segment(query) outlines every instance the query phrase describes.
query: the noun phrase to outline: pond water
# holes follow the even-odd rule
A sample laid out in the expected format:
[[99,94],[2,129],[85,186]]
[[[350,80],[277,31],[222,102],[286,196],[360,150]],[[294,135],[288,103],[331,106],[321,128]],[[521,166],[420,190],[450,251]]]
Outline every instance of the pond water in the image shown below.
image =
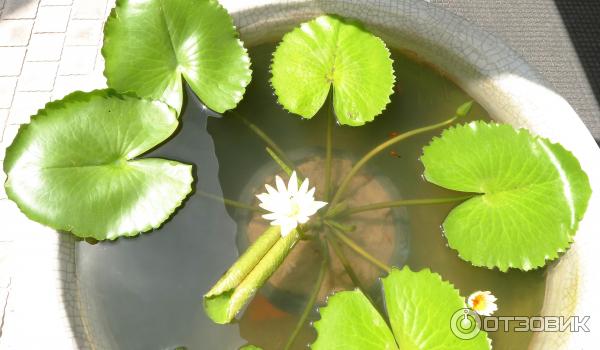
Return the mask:
[[[137,237],[92,245],[84,242],[77,244],[77,271],[81,301],[88,333],[99,348],[120,349],[174,349],[179,346],[195,349],[236,349],[247,342],[262,346],[267,350],[280,349],[295,325],[303,299],[297,296],[287,300],[284,294],[272,292],[278,288],[270,284],[253,300],[239,322],[225,326],[213,324],[205,315],[202,306],[202,296],[235,260],[243,246],[244,236],[249,216],[206,197],[203,192],[238,200],[251,198],[248,191],[258,172],[273,166],[273,162],[265,152],[263,143],[239,120],[228,115],[220,118],[207,116],[207,111],[189,93],[182,117],[182,126],[174,138],[147,155],[172,159],[194,164],[197,178],[196,190],[172,219],[160,229]],[[546,270],[506,273],[474,267],[458,258],[457,253],[447,247],[440,226],[453,204],[409,208],[395,211],[401,218],[401,226],[395,226],[396,240],[403,242],[402,251],[387,257],[393,265],[406,264],[414,270],[429,268],[454,284],[465,296],[476,290],[490,290],[499,298],[497,315],[537,315],[543,303]],[[397,83],[394,95],[384,114],[362,127],[336,127],[334,140],[335,153],[356,159],[395,133],[445,120],[452,116],[455,108],[470,98],[457,86],[429,67],[396,50],[393,54]],[[237,111],[269,134],[287,153],[321,156],[325,143],[326,117],[322,112],[309,121],[290,115],[277,104],[268,80],[270,59],[275,45],[266,44],[250,49],[254,79]],[[423,169],[418,159],[422,147],[438,132],[419,136],[396,146],[372,160],[368,170],[382,181],[391,194],[406,198],[433,198],[455,195],[423,180],[421,176]],[[526,350],[531,334],[498,332],[490,335],[495,349]],[[314,338],[314,331],[307,325],[296,343],[295,349],[302,349]],[[489,119],[487,113],[476,104],[469,119]],[[299,288],[311,286],[314,278],[309,270]]]

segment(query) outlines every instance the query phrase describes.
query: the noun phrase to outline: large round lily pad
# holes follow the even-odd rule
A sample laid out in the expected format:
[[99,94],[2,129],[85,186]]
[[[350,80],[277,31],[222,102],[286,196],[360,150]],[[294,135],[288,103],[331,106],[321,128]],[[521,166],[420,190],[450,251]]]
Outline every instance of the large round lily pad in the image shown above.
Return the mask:
[[224,8],[215,0],[118,0],[105,26],[105,37],[102,52],[106,62],[105,73],[109,86],[123,92],[134,92],[140,96],[162,100],[179,110],[182,104],[182,76],[206,106],[218,112],[222,112],[234,108],[241,99],[251,78],[250,63],[246,50],[238,38],[232,20]]
[[425,166],[425,178],[430,182],[449,189],[479,194],[454,208],[442,224],[450,247],[457,250],[462,258],[477,266],[496,267],[503,271],[513,267],[527,270],[545,265],[546,261],[553,259],[568,248],[587,207],[591,192],[588,178],[575,157],[560,145],[543,138],[535,136],[523,129],[515,129],[509,125],[480,122],[474,122],[445,130],[440,138],[435,138],[424,150],[421,160]]
[[8,195],[29,218],[59,230],[69,231],[80,237],[92,237],[98,240],[114,239],[120,236],[131,236],[160,226],[175,210],[192,190],[192,166],[164,159],[135,159],[139,156],[161,143],[177,129],[178,121],[175,111],[162,102],[144,100],[136,97],[119,95],[109,89],[87,93],[76,92],[67,96],[62,100],[50,103],[33,117],[30,124],[21,127],[12,145],[7,150],[3,168],[8,176],[5,186]]
[[382,40],[368,32],[358,23],[332,16],[321,16],[304,24],[285,35],[273,56],[272,73],[272,84],[279,101],[286,109],[305,118],[312,118],[322,106],[332,88],[334,109],[339,123],[354,126],[362,125],[372,120],[384,110],[393,91],[394,75],[390,54]]

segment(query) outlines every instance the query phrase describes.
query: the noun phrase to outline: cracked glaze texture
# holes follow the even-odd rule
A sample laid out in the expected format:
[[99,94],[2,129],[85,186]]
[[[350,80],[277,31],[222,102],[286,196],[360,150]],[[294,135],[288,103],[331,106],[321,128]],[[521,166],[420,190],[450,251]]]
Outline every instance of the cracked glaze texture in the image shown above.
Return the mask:
[[[231,12],[247,46],[275,39],[299,23],[324,13],[333,13],[359,19],[391,46],[412,51],[450,77],[487,109],[496,120],[531,129],[536,133],[561,143],[578,157],[589,177],[594,192],[600,193],[600,151],[582,122],[565,100],[548,88],[539,74],[513,51],[493,35],[482,31],[465,20],[435,6],[419,0],[244,0],[221,0],[222,4]],[[3,342],[9,348],[106,349],[111,342],[110,334],[98,335],[91,340],[89,331],[95,324],[94,315],[86,314],[78,286],[75,262],[75,242],[70,236],[53,234],[51,230],[29,221],[21,215],[15,205],[7,200],[0,200],[0,215],[11,220],[2,223],[3,228],[9,229],[17,242],[13,255],[28,257],[21,262],[28,265],[14,278],[35,281],[30,287],[10,291],[21,299],[38,298],[40,288],[44,290],[45,309],[41,310],[31,307],[22,314],[32,317],[42,313],[48,322],[43,329],[37,329],[35,337],[7,339]],[[590,214],[600,212],[600,198],[594,194],[573,246],[558,262],[554,262],[549,270],[546,298],[543,313],[547,315],[591,315],[592,320],[600,315],[600,306],[594,295],[600,288],[592,276],[600,258],[596,253],[599,242],[597,235],[600,219]],[[598,343],[598,333],[537,333],[529,349],[555,349],[559,350],[589,349]],[[20,233],[34,234],[32,238],[18,239]],[[28,327],[24,323],[12,327]]]

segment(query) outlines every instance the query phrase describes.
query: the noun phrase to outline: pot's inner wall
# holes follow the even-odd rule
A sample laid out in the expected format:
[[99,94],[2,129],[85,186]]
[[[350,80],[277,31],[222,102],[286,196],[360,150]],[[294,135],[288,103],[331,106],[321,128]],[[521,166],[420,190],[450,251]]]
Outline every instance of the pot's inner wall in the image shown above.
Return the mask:
[[[237,324],[227,326],[215,325],[205,316],[202,307],[202,296],[237,257],[236,233],[247,216],[218,202],[202,196],[201,191],[236,199],[242,198],[246,186],[258,170],[272,161],[264,151],[264,144],[239,121],[227,115],[222,118],[210,118],[193,97],[188,96],[182,117],[182,128],[172,140],[148,155],[168,158],[194,164],[197,175],[196,191],[174,217],[159,230],[138,237],[93,245],[81,242],[78,247],[78,275],[82,306],[92,340],[113,349],[171,349],[184,345],[191,349],[235,349],[247,341],[269,350],[282,348],[298,316],[280,295],[274,300],[271,285],[257,295]],[[537,315],[543,303],[545,282],[544,269],[528,272],[513,271],[506,273],[474,267],[458,258],[457,253],[447,247],[440,226],[453,204],[407,208],[404,229],[409,238],[407,256],[400,259],[414,270],[429,268],[451,282],[465,295],[477,290],[490,290],[499,298],[497,316]],[[452,116],[457,106],[470,99],[462,90],[429,67],[399,52],[393,51],[397,84],[388,109],[373,122],[361,127],[336,127],[334,139],[335,150],[358,158],[394,133],[445,120]],[[251,49],[253,80],[238,111],[263,129],[287,152],[310,149],[316,154],[324,151],[326,119],[322,112],[309,121],[291,115],[278,105],[269,82],[269,64],[275,45],[266,44]],[[402,198],[432,198],[454,195],[425,181],[420,177],[423,169],[418,159],[422,148],[433,137],[434,133],[405,141],[372,161],[369,168],[392,186]],[[526,350],[531,334],[500,331],[490,335],[495,349]],[[308,326],[296,344],[301,350],[315,335]],[[488,114],[476,104],[469,119],[489,119]],[[312,284],[312,279],[307,277],[306,284]]]

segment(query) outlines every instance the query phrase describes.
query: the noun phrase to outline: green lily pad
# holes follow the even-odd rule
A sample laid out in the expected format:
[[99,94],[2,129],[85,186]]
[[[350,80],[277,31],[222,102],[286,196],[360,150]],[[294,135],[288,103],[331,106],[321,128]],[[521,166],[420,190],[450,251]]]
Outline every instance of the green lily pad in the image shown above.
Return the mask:
[[8,176],[5,186],[8,195],[29,218],[58,230],[69,231],[80,237],[91,237],[97,240],[114,239],[120,236],[131,236],[160,226],[175,210],[192,190],[192,166],[163,159],[134,159],[162,142],[176,130],[178,123],[175,111],[162,102],[143,100],[136,97],[119,95],[109,90],[100,90],[89,93],[75,92],[58,101],[49,103],[33,117],[30,124],[21,127],[12,145],[7,150],[3,169]]
[[385,321],[361,291],[355,291],[339,292],[328,299],[327,306],[319,309],[322,318],[314,324],[319,334],[317,340],[312,344],[311,349],[358,349],[365,350],[398,349],[394,336]]
[[356,349],[365,350],[398,349],[393,335],[383,318],[371,304],[366,296],[358,290],[339,292],[328,299],[327,306],[319,309],[321,319],[313,323],[318,333],[318,339],[312,344],[311,349]]
[[242,98],[246,87],[251,79],[250,62],[246,50],[238,37],[231,18],[223,7],[216,0],[139,0],[135,1],[119,0],[108,19],[104,31],[105,37],[102,52],[106,62],[105,74],[110,87],[122,92],[134,92],[139,96],[162,100],[179,110],[182,104],[182,76],[206,106],[218,112],[222,112],[234,108]]
[[304,24],[285,35],[273,56],[272,71],[272,84],[279,101],[286,109],[305,118],[312,118],[323,105],[332,86],[334,109],[339,123],[354,126],[362,125],[372,120],[384,110],[393,91],[394,75],[390,54],[383,41],[365,30],[360,24],[331,16],[322,16]]
[[549,260],[557,258],[559,253],[565,251],[573,240],[579,222],[585,213],[591,190],[587,176],[574,156],[560,145],[543,138],[535,136],[523,129],[518,130],[508,125],[480,122],[473,122],[445,130],[440,138],[435,138],[423,151],[422,161],[425,166],[425,178],[432,183],[453,190],[480,194],[455,207],[444,221],[443,226],[450,247],[458,251],[460,257],[477,266],[496,267],[503,271],[512,268],[527,270],[543,266]]
[[406,267],[401,270],[394,269],[390,275],[382,280],[387,311],[394,334],[400,348],[406,350],[418,349],[422,350],[445,349],[462,349],[466,350],[489,349],[489,342],[485,332],[480,332],[472,339],[462,339],[454,335],[450,326],[450,321],[457,312],[461,314],[466,307],[464,299],[450,283],[442,280],[441,276],[428,270],[414,272]]
[[401,270],[394,268],[388,277],[382,279],[387,312],[392,329],[390,329],[383,318],[362,292],[357,290],[337,293],[329,299],[326,307],[320,309],[321,319],[314,324],[319,336],[312,345],[312,349],[376,350],[385,349],[420,350],[445,349],[460,349],[473,350],[490,349],[486,333],[477,329],[469,339],[461,338],[454,334],[450,325],[453,316],[458,312],[461,316],[465,307],[464,300],[450,283],[443,281],[439,275],[426,270],[415,272],[406,267]]

